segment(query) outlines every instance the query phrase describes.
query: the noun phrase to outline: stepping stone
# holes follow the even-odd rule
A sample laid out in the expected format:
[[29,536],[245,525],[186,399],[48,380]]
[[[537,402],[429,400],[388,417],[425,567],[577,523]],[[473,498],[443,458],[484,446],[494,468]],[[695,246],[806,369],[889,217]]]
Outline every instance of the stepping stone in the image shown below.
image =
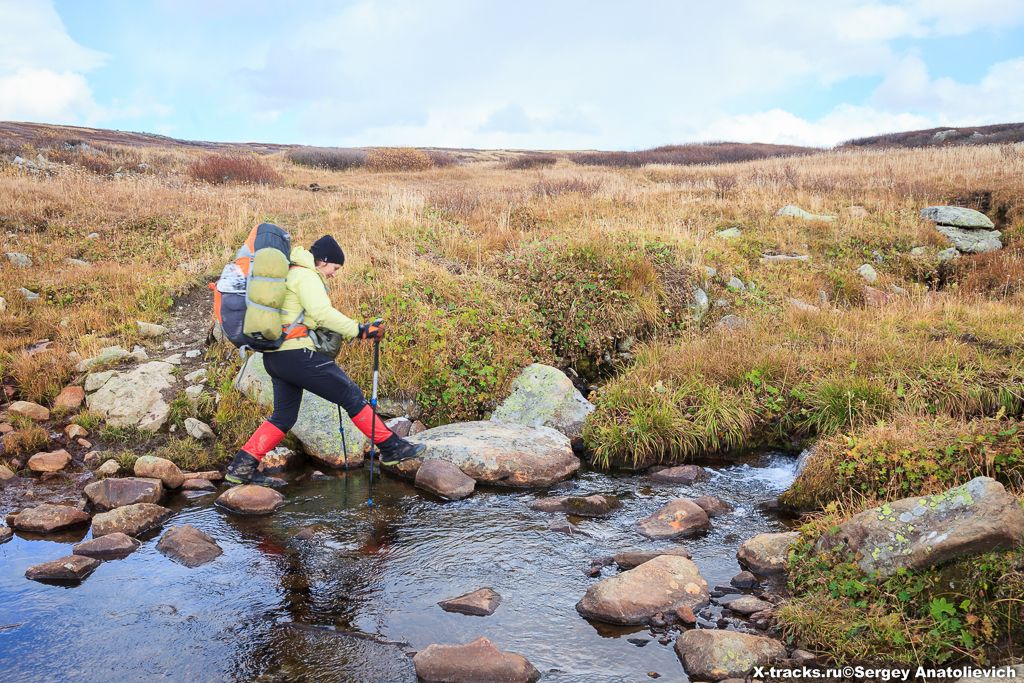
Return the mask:
[[415,485],[448,500],[460,500],[473,494],[475,487],[475,480],[465,474],[455,465],[447,461],[432,459],[424,460],[416,473]]
[[54,451],[37,453],[28,460],[28,467],[31,471],[39,473],[56,472],[63,470],[72,460],[70,454],[64,449]]
[[652,539],[670,539],[695,535],[706,530],[710,527],[710,521],[706,512],[690,499],[678,498],[668,503],[651,515],[639,521],[636,525],[638,531],[645,536]]
[[748,615],[774,607],[771,603],[749,595],[745,595],[727,602],[724,606],[733,611],[741,614]]
[[130,478],[108,478],[85,485],[84,494],[98,511],[108,511],[116,508],[139,503],[159,503],[163,495],[163,485],[159,479]]
[[665,550],[622,552],[613,556],[614,563],[621,569],[627,570],[632,569],[659,556],[666,555],[676,556],[691,559],[690,553],[683,548],[674,548]]
[[662,483],[683,484],[692,484],[697,481],[706,477],[706,472],[702,467],[694,465],[683,465],[662,469],[651,474],[651,479],[656,482]]
[[501,603],[501,596],[491,588],[482,588],[467,594],[437,603],[445,611],[477,616],[490,616]]
[[73,554],[103,560],[114,560],[124,558],[140,547],[140,542],[123,533],[116,532],[78,544],[73,547]]
[[696,610],[709,602],[708,585],[695,564],[684,557],[660,555],[632,569],[602,580],[590,587],[575,607],[583,617],[608,623],[624,625],[639,625],[650,624],[660,615],[671,613],[684,606]]
[[786,648],[781,642],[766,637],[745,634],[734,631],[711,629],[696,629],[683,632],[676,641],[675,650],[691,680],[719,681],[730,678],[745,678],[754,667],[768,664],[786,656]]
[[255,515],[271,513],[285,504],[284,495],[270,488],[257,485],[248,484],[230,488],[217,498],[216,504],[232,512],[243,514],[250,514]]
[[73,506],[44,503],[36,507],[25,510],[9,518],[13,528],[19,531],[45,534],[82,525],[89,524],[89,515]]
[[182,525],[168,530],[157,544],[157,548],[162,554],[187,567],[192,568],[208,563],[224,552],[212,537],[190,525]]
[[419,680],[425,683],[467,683],[472,682],[533,683],[540,679],[540,672],[523,656],[513,652],[503,652],[497,649],[491,641],[484,637],[480,637],[466,645],[430,645],[416,654],[413,661]]
[[175,489],[180,487],[185,479],[180,469],[174,463],[167,459],[154,456],[142,456],[134,463],[134,472],[137,477],[160,479],[166,488]]
[[530,505],[530,509],[546,512],[560,512],[585,517],[600,517],[608,514],[620,506],[619,500],[613,496],[595,495],[585,497],[573,496],[562,496],[543,498],[535,501]]
[[120,532],[136,537],[158,528],[172,515],[172,511],[159,505],[147,503],[138,503],[117,508],[111,511],[94,515],[92,531],[94,537]]
[[37,581],[80,582],[86,578],[100,565],[101,561],[93,558],[76,555],[71,555],[54,561],[35,565],[28,568],[25,573],[26,578]]

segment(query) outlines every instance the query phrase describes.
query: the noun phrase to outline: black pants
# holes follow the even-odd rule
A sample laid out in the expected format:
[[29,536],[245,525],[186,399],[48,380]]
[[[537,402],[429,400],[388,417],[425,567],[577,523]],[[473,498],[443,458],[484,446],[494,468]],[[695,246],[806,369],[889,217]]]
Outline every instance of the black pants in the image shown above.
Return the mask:
[[264,353],[263,358],[264,366],[271,378],[273,387],[274,411],[268,421],[283,432],[288,432],[297,421],[304,389],[333,403],[341,405],[350,417],[354,417],[367,406],[367,401],[360,389],[332,359],[308,349],[294,349]]

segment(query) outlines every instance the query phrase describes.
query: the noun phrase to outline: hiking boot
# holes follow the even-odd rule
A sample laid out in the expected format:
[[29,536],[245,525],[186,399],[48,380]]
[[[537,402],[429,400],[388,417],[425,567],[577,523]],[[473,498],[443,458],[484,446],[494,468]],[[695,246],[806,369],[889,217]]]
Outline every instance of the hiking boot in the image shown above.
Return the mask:
[[425,444],[415,444],[400,437],[393,433],[389,438],[379,444],[380,458],[381,465],[386,466],[394,466],[404,461],[420,457],[427,448]]
[[285,480],[265,475],[258,469],[260,461],[244,450],[240,450],[234,457],[228,467],[225,476],[227,482],[234,485],[251,484],[273,487],[281,487],[287,485]]

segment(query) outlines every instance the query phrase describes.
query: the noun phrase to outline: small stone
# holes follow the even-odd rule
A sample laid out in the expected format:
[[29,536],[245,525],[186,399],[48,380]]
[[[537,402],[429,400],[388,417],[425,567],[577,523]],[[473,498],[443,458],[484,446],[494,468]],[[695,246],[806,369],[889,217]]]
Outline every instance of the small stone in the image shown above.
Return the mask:
[[716,268],[711,266],[704,266],[705,276],[710,279],[716,277],[718,272]]
[[162,554],[187,567],[194,568],[212,561],[224,552],[212,537],[190,525],[183,525],[167,530],[158,543],[157,548]]
[[705,511],[709,518],[712,518],[732,511],[734,507],[714,496],[702,496],[695,499],[694,502]]
[[6,466],[0,463],[0,481],[8,481],[16,476],[14,472]]
[[868,306],[873,307],[878,307],[883,306],[888,303],[890,299],[890,295],[883,291],[876,288],[865,285],[863,288],[864,303]]
[[174,354],[164,359],[164,363],[165,362],[172,365],[179,366],[182,361],[180,352],[179,354]]
[[187,491],[215,491],[216,487],[213,483],[205,479],[188,479],[183,482],[181,489]]
[[303,455],[283,446],[278,446],[266,454],[261,462],[263,473],[280,472],[300,464],[303,459]]
[[389,430],[402,438],[408,437],[413,425],[412,421],[405,417],[396,417],[388,420],[385,423]]
[[79,386],[66,386],[58,395],[54,402],[54,409],[66,411],[76,410],[81,406],[85,399],[85,392],[83,388]]
[[13,530],[6,526],[0,526],[0,545],[9,541],[13,538]]
[[701,479],[706,478],[706,472],[702,467],[695,465],[680,465],[659,470],[651,474],[651,480],[661,483],[682,484],[689,485]]
[[132,351],[128,357],[140,363],[149,359],[148,353],[144,347],[137,345],[134,346]]
[[184,426],[188,435],[200,441],[211,440],[215,440],[215,434],[209,425],[197,419],[189,417],[185,419]]
[[709,297],[703,288],[697,287],[693,293],[693,301],[692,305],[695,310],[698,317],[701,316],[709,310],[710,306]]
[[437,604],[444,610],[450,612],[455,612],[475,616],[490,616],[501,603],[501,596],[491,588],[482,588],[467,594],[442,601]]
[[50,472],[57,472],[63,470],[71,461],[71,456],[66,450],[61,449],[56,451],[38,453],[32,456],[28,462],[28,466],[31,471],[39,473]]
[[460,468],[447,461],[433,459],[423,460],[415,476],[415,485],[449,500],[457,500],[465,498],[472,494],[475,488],[475,480],[462,472]]
[[65,427],[64,432],[68,439],[70,440],[87,437],[89,432],[84,428],[77,424],[71,423]]
[[160,479],[167,488],[174,489],[178,488],[182,485],[184,478],[179,467],[169,460],[154,456],[140,456],[134,464],[134,472],[137,477]]
[[730,601],[725,606],[729,609],[735,612],[746,615],[750,615],[765,610],[770,610],[773,604],[749,595],[745,595]]
[[99,239],[100,236],[98,232],[90,232],[86,237],[86,239],[93,240]]
[[734,586],[741,589],[750,589],[756,586],[758,582],[754,574],[745,570],[740,572],[729,581]]
[[185,394],[188,399],[193,402],[197,400],[202,394],[204,390],[204,385],[191,385],[185,389]]
[[18,415],[36,421],[47,421],[50,417],[50,411],[45,407],[35,403],[27,401],[19,400],[10,404],[8,411],[11,415]]
[[26,288],[22,287],[18,291],[23,297],[26,301],[30,302],[34,302],[40,300],[40,295]]
[[910,251],[910,255],[916,257],[923,256],[927,254],[927,248],[923,246],[914,246]]
[[157,338],[165,335],[169,332],[168,328],[162,325],[140,321],[136,322],[140,336],[147,338]]
[[282,494],[270,488],[257,485],[248,484],[230,488],[218,497],[216,503],[220,506],[232,512],[243,514],[269,514],[285,504],[284,498]]
[[66,258],[64,262],[68,265],[74,267],[85,269],[91,268],[92,264],[86,261],[80,259],[74,258]]
[[738,331],[743,330],[749,327],[749,322],[745,319],[737,315],[729,314],[721,318],[716,325],[718,329],[726,331]]
[[697,619],[691,607],[687,605],[684,605],[677,608],[675,611],[676,618],[682,623],[686,625],[693,625],[697,623]]
[[427,426],[422,422],[418,420],[414,421],[409,433],[409,436],[414,436],[423,432],[427,431]]
[[85,449],[91,449],[93,445],[91,442],[83,438],[80,438],[75,441],[79,446]]
[[4,422],[0,422],[0,435],[4,435],[15,431],[15,429],[10,423]]
[[33,265],[33,261],[28,255],[17,252],[7,252],[6,256],[9,262],[14,266],[18,268],[31,268]]
[[871,283],[877,282],[879,276],[874,267],[871,264],[865,263],[857,268],[857,272],[866,282]]
[[640,533],[652,539],[670,539],[698,534],[706,530],[711,526],[707,513],[690,499],[678,498],[668,503],[651,515],[637,522],[636,527]]
[[742,230],[738,227],[731,227],[716,231],[716,237],[723,239],[734,239],[740,237],[742,234]]
[[39,581],[80,582],[86,578],[100,565],[101,561],[90,557],[71,555],[60,559],[32,566],[27,569],[25,573],[27,579]]
[[106,561],[124,558],[140,547],[141,543],[137,540],[123,533],[118,532],[103,536],[78,544],[73,547],[74,554]]
[[799,539],[799,532],[782,532],[780,533],[767,533],[759,534],[743,542],[737,551],[737,558],[741,564],[757,575],[765,576],[785,573],[789,547]]
[[895,284],[891,284],[889,288],[891,292],[895,295],[900,296],[906,296],[910,293],[905,289]]
[[120,467],[118,463],[115,459],[108,459],[94,471],[98,477],[111,477],[116,475],[120,472]]
[[795,205],[789,204],[779,209],[775,215],[782,217],[793,217],[811,221],[817,221],[832,222],[836,220],[835,216],[810,213]]
[[188,351],[184,354],[186,359],[191,359],[199,357],[202,353],[202,351],[197,349],[193,349]]
[[955,247],[952,247],[939,251],[936,257],[940,263],[960,258],[961,254]]
[[746,291],[747,287],[741,279],[733,275],[726,283],[726,288],[732,291]]
[[207,377],[207,371],[205,368],[201,368],[185,375],[184,379],[191,383],[201,383],[205,381]]

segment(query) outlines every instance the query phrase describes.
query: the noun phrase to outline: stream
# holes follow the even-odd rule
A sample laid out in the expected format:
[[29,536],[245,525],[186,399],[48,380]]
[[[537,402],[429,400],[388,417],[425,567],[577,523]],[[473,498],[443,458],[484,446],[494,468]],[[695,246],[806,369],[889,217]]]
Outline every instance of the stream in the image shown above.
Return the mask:
[[[590,471],[541,492],[480,488],[470,499],[445,503],[392,476],[374,476],[373,507],[367,505],[369,474],[365,469],[315,480],[308,469],[292,474],[285,507],[266,517],[233,517],[213,505],[215,493],[189,497],[179,492],[165,503],[177,513],[163,528],[189,523],[211,535],[225,551],[217,560],[190,570],[157,552],[158,533],[144,538],[142,547],[124,560],[105,562],[79,586],[50,585],[24,579],[26,567],[66,555],[88,532],[30,540],[19,534],[0,548],[0,669],[3,681],[152,681],[416,681],[408,654],[434,643],[464,643],[484,634],[500,649],[525,655],[550,683],[650,681],[650,671],[671,682],[688,680],[670,642],[677,633],[601,625],[582,619],[573,606],[597,579],[585,575],[592,559],[622,551],[671,547],[675,543],[645,539],[631,525],[676,496],[716,495],[736,509],[714,519],[707,534],[682,541],[711,588],[728,582],[740,569],[734,556],[739,543],[759,533],[787,530],[786,521],[758,505],[780,494],[793,480],[797,458],[772,451],[727,463],[705,464],[710,477],[690,486],[653,483],[644,475],[612,475]],[[554,515],[528,509],[539,495],[617,494],[623,506],[604,519],[571,518],[579,532],[569,535],[548,529]],[[491,617],[445,613],[436,602],[487,586],[502,594],[502,603]],[[603,578],[616,573],[614,565],[603,569]]]

